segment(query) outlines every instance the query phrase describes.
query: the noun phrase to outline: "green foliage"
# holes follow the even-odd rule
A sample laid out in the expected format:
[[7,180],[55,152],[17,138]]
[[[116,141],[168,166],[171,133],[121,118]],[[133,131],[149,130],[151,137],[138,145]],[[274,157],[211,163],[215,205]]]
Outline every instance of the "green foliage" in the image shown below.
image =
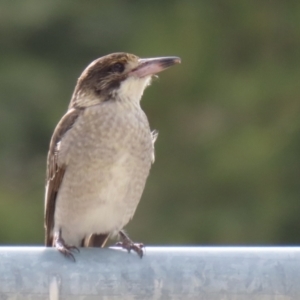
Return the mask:
[[0,165],[0,243],[5,244],[43,243],[43,203],[46,154],[53,128],[65,111],[77,79],[84,67],[94,59],[108,53],[120,51],[132,52],[142,57],[176,55],[182,57],[182,64],[162,73],[145,94],[142,103],[152,126],[160,131],[156,147],[156,160],[136,214],[128,229],[132,238],[150,244],[274,244],[299,243],[300,183],[300,116],[300,42],[299,35],[300,1],[228,1],[223,3],[216,1],[45,1],[31,0],[27,1],[2,1],[0,8],[1,55],[0,60]]

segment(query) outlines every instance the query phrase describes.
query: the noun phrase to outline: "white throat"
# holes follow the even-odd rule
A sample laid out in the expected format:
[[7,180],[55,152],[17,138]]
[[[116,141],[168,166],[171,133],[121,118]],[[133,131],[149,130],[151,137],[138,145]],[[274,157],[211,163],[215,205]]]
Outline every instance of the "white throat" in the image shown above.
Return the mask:
[[147,76],[140,78],[132,76],[131,76],[122,82],[117,92],[117,97],[118,97],[123,101],[127,101],[135,103],[139,103],[145,89],[151,82],[151,76]]

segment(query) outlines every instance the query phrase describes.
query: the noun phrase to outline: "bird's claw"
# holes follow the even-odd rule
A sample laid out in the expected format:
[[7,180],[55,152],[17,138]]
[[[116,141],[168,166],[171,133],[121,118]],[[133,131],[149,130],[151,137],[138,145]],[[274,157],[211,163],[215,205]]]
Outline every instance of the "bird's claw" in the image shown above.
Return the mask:
[[75,246],[70,246],[66,244],[63,238],[62,238],[60,234],[56,239],[55,242],[55,246],[57,250],[65,256],[71,259],[75,262],[76,261],[74,256],[72,252],[76,251],[77,252],[79,253],[81,251]]
[[138,254],[140,258],[142,258],[144,253],[144,250],[143,250],[145,247],[143,243],[134,243],[124,232],[120,232],[121,240],[115,244],[115,246],[120,247],[127,250],[130,254],[131,250],[132,250]]

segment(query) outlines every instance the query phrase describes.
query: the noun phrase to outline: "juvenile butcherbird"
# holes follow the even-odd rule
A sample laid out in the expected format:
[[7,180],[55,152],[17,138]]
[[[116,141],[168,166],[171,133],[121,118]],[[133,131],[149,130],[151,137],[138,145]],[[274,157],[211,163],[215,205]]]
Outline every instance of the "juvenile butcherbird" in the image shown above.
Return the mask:
[[94,246],[103,247],[109,237],[119,234],[120,240],[118,244],[129,251],[133,250],[143,257],[143,245],[133,243],[122,229],[133,216],[141,197],[150,168],[154,160],[154,143],[157,135],[150,130],[148,119],[139,104],[144,90],[149,84],[153,75],[181,61],[178,57],[163,57],[147,59],[141,59],[133,54],[123,53],[114,53],[95,60],[84,70],[77,82],[68,110],[56,127],[51,139],[47,162],[47,174],[45,200],[45,246],[54,246],[63,254],[74,259],[72,251],[81,246]]

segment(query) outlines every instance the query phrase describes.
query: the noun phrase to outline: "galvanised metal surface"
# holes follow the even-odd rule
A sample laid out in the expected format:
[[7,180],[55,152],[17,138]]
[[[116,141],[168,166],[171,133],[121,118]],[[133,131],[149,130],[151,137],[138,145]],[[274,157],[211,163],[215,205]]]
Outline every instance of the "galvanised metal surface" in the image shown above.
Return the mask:
[[1,247],[0,252],[0,299],[29,299],[33,300],[40,299],[92,300],[97,299],[184,299],[219,300],[300,300],[300,247],[295,247],[147,247],[145,256],[141,259],[134,253],[130,253],[117,249],[80,249],[80,254],[75,254],[76,262],[66,258],[53,248],[33,247]]

